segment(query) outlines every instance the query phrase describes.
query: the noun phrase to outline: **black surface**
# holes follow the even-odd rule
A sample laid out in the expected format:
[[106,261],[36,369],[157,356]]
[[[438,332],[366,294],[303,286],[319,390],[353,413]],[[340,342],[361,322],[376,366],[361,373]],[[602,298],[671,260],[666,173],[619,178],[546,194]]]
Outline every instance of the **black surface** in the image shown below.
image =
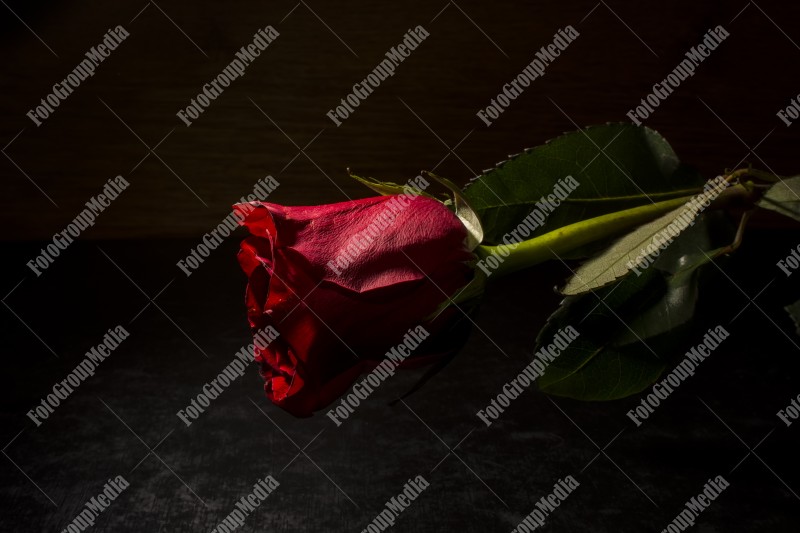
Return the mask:
[[[248,336],[241,297],[245,280],[234,261],[235,237],[189,279],[172,265],[195,241],[89,243],[75,245],[44,277],[22,281],[5,302],[42,337],[40,342],[17,320],[6,320],[3,434],[8,460],[1,462],[4,510],[0,523],[2,531],[61,531],[108,479],[121,474],[132,484],[97,521],[95,531],[210,531],[259,478],[271,473],[281,484],[239,531],[361,531],[409,479],[421,474],[432,484],[393,526],[399,531],[510,531],[561,478],[572,474],[582,484],[547,521],[548,531],[661,531],[710,477],[723,474],[732,484],[700,517],[700,531],[795,531],[800,516],[797,425],[787,428],[775,416],[799,391],[797,348],[776,327],[791,332],[789,319],[779,308],[794,291],[755,234],[741,252],[753,260],[725,264],[730,277],[752,297],[768,282],[751,272],[771,272],[775,280],[756,300],[769,319],[725,278],[720,276],[698,324],[723,322],[733,336],[639,429],[624,415],[639,398],[597,404],[550,398],[528,390],[488,429],[474,415],[527,363],[533,338],[559,297],[546,288],[561,282],[567,271],[553,264],[496,283],[488,295],[465,350],[424,388],[401,404],[387,404],[414,384],[419,372],[403,372],[390,379],[340,427],[324,416],[296,420],[264,399],[255,364],[188,428],[174,414],[231,360]],[[80,389],[38,428],[24,415],[56,381],[62,379],[107,329],[121,323],[132,333]],[[9,258],[26,257],[34,246],[5,246]],[[152,304],[133,282],[151,297],[171,282]],[[5,280],[21,273],[6,263]],[[780,242],[790,243],[795,235],[784,233]],[[129,276],[130,280],[104,256],[103,251]]]

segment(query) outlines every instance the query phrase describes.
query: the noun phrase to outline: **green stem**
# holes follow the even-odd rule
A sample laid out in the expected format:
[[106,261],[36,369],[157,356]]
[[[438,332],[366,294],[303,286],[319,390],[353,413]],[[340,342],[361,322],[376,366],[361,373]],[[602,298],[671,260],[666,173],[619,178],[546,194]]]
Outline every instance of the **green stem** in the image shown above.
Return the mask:
[[[574,223],[515,245],[502,244],[497,246],[481,245],[475,251],[482,260],[494,255],[499,266],[492,269],[492,273],[503,275],[553,259],[575,250],[590,243],[614,236],[624,230],[639,226],[683,205],[693,198],[694,194],[619,211]],[[750,209],[761,195],[751,183],[741,184],[741,177],[750,176],[761,182],[773,183],[779,180],[779,176],[749,168],[730,171],[725,178],[732,186],[722,192],[712,203],[714,208],[744,206]]]
[[623,230],[641,225],[683,205],[694,196],[684,196],[684,197],[672,199],[615,212],[571,224],[529,240],[523,241],[516,245],[479,246],[475,251],[481,259],[493,255],[503,262],[491,273],[503,275],[553,259],[585,245],[617,234]]

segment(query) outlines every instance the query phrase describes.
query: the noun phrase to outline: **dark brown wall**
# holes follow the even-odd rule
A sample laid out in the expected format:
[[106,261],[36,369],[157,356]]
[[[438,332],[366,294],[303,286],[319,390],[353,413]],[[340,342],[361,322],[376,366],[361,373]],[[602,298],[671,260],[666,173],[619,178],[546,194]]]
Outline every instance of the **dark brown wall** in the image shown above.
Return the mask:
[[[84,236],[91,238],[200,235],[219,223],[233,201],[250,191],[257,180],[270,173],[282,183],[271,200],[289,204],[335,202],[346,198],[370,194],[345,175],[348,165],[357,173],[402,181],[441,162],[436,172],[462,183],[507,155],[581,125],[626,120],[625,113],[673,68],[710,27],[722,23],[732,34],[645,123],[666,135],[681,156],[711,176],[748,158],[755,166],[789,174],[799,169],[795,152],[800,125],[788,128],[774,115],[800,92],[798,35],[784,35],[770,19],[794,34],[798,9],[784,2],[593,2],[420,2],[163,2],[155,4],[94,2],[9,5],[59,57],[54,56],[4,5],[1,43],[5,73],[0,80],[0,144],[5,145],[19,133],[0,159],[0,239],[43,239],[64,228],[107,179],[121,173],[132,185]],[[270,24],[281,33],[268,50],[188,129],[175,115],[205,83],[215,77],[259,28]],[[535,51],[570,23],[582,36],[489,128],[474,115],[532,59]],[[375,66],[408,29],[420,24],[430,31],[430,37],[338,129],[324,114]],[[84,53],[119,23],[131,36],[38,128],[24,114],[81,61]],[[59,206],[55,206],[25,177],[25,173]],[[297,150],[319,135],[299,157]],[[748,151],[770,133],[753,155]],[[134,168],[167,135],[155,152]],[[284,131],[272,124],[253,101]]]

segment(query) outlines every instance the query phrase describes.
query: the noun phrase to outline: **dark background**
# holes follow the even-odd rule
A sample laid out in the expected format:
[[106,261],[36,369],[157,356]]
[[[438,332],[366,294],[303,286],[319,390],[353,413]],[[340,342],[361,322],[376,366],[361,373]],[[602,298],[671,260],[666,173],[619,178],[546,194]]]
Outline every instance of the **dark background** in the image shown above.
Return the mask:
[[[132,486],[98,518],[96,531],[210,531],[258,479],[272,473],[282,485],[246,522],[241,531],[361,531],[410,478],[422,473],[432,485],[400,518],[396,531],[510,531],[565,475],[574,475],[582,485],[547,521],[551,531],[660,531],[715,475],[724,474],[732,486],[700,516],[699,531],[796,531],[800,516],[797,425],[787,428],[774,414],[800,392],[797,338],[782,306],[797,298],[797,284],[774,267],[797,243],[797,231],[749,231],[744,247],[710,288],[697,325],[728,323],[734,336],[639,429],[625,415],[640,399],[590,404],[525,392],[490,429],[474,416],[528,360],[536,333],[560,299],[550,290],[569,274],[561,265],[548,265],[498,282],[489,292],[467,346],[455,361],[406,404],[386,405],[416,381],[414,372],[393,377],[340,429],[324,416],[296,420],[265,400],[255,368],[229,389],[188,429],[174,416],[249,338],[242,300],[245,281],[234,258],[240,235],[231,237],[189,279],[175,266],[258,180],[269,174],[281,183],[269,200],[287,204],[314,204],[370,195],[344,171],[403,182],[425,168],[462,183],[511,154],[583,125],[617,121],[673,69],[709,28],[721,23],[732,34],[645,123],[667,137],[681,157],[709,176],[746,163],[781,174],[797,173],[798,124],[788,128],[774,115],[800,92],[797,6],[778,2],[336,2],[5,2],[0,8],[3,60],[0,176],[3,304],[2,474],[2,531],[61,531],[108,479],[122,473]],[[24,415],[116,324],[124,324],[132,336],[39,428]],[[62,230],[109,178],[123,175],[132,184],[40,278],[25,267],[51,235]],[[324,115],[418,23],[431,34],[339,129]],[[488,129],[475,115],[568,23],[582,34]],[[281,35],[188,129],[175,115],[268,23]],[[24,116],[118,23],[131,34],[39,128]]]

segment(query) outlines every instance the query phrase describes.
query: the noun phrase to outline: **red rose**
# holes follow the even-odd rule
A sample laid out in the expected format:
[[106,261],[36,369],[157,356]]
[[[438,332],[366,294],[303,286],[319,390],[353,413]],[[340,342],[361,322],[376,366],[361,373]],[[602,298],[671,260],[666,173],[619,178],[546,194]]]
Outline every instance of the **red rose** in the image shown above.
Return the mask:
[[309,416],[342,395],[362,372],[375,368],[388,350],[400,343],[407,331],[421,324],[431,337],[406,362],[440,351],[435,340],[461,313],[451,307],[431,322],[441,304],[468,284],[474,275],[470,263],[474,258],[467,247],[467,231],[459,219],[439,201],[424,196],[395,195],[310,207],[291,207],[259,202],[234,205],[234,210],[252,235],[242,241],[238,259],[249,280],[246,295],[248,317],[253,333],[272,325],[280,335],[267,346],[256,346],[255,357],[265,381],[265,392],[272,402],[297,416]]

